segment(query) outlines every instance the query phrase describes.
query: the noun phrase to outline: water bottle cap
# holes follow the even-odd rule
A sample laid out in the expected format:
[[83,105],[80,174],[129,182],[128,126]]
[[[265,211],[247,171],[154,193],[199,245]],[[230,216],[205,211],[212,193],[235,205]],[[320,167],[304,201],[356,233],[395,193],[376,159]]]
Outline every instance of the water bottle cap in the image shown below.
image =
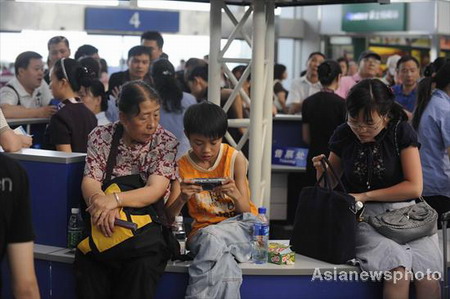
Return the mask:
[[258,213],[261,214],[266,214],[267,209],[264,207],[259,207],[258,209]]
[[183,216],[176,216],[175,218],[175,222],[179,223],[183,223]]
[[79,212],[79,208],[72,208],[71,211],[72,214],[78,214]]

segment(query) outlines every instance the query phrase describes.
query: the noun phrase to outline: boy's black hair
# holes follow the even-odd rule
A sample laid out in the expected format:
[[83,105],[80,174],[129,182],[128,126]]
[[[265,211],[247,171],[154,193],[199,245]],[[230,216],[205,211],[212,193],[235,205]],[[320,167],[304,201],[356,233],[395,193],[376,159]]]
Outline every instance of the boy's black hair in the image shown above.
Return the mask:
[[192,105],[185,111],[184,120],[183,118],[185,132],[188,138],[192,134],[197,134],[212,139],[223,138],[228,128],[227,116],[222,108],[208,101],[205,101],[200,103]]

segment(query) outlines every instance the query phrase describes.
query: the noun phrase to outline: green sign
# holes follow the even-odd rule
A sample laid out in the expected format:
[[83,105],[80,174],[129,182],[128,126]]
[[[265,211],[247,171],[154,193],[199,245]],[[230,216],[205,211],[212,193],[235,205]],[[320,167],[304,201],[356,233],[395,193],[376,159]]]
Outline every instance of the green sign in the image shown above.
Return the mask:
[[389,4],[385,5],[375,4],[361,4],[343,5],[342,24],[342,30],[349,32],[397,31],[404,31],[406,26],[406,3],[397,3],[395,4]]

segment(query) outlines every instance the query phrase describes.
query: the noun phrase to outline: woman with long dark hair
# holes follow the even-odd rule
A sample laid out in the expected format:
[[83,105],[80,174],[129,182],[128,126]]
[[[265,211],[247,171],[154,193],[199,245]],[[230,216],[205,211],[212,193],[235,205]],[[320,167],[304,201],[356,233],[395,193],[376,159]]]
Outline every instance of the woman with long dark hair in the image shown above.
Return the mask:
[[[441,224],[440,218],[443,213],[450,210],[450,59],[432,76],[424,78],[420,83],[420,92],[417,99],[417,107],[414,114],[413,121],[413,125],[418,133],[418,139],[422,146],[420,152],[424,182],[424,186],[423,195],[425,199],[439,214],[438,225],[440,228]],[[434,83],[435,89],[432,88]]]
[[[356,84],[350,91],[346,101],[348,121],[337,128],[330,140],[330,151],[329,160],[337,174],[341,176],[344,187],[356,200],[364,204],[365,209],[363,217],[375,216],[386,212],[415,204],[415,199],[422,195],[422,173],[416,133],[407,121],[407,116],[400,105],[395,102],[393,92],[380,79],[365,79]],[[440,288],[439,279],[442,268],[442,258],[437,234],[419,238],[402,245],[379,233],[368,222],[359,222],[356,229],[356,259],[363,271],[374,272],[380,271],[384,274],[383,291],[383,298],[408,298],[411,279],[413,275],[417,298],[440,298]],[[324,154],[312,158],[319,178],[324,170],[321,164]]]
[[191,105],[197,103],[195,99],[192,95],[182,91],[175,77],[175,70],[172,64],[166,59],[160,59],[153,62],[151,69],[151,75],[154,83],[154,87],[159,94],[161,98],[160,123],[164,128],[173,133],[180,143],[177,157],[180,157],[188,151],[190,147],[189,142],[184,133],[184,128],[183,121],[184,111]]

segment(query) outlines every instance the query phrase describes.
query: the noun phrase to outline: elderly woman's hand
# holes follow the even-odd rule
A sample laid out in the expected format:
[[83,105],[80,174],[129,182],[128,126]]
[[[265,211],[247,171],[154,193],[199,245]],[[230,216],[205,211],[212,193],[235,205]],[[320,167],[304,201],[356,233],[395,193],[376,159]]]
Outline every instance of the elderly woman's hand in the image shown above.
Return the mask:
[[114,198],[114,194],[110,194],[106,195],[99,195],[93,198],[89,206],[86,211],[90,213],[91,217],[91,223],[94,225],[99,226],[100,224],[104,224],[105,218],[108,218],[108,213],[114,209],[118,208],[118,202]]
[[119,208],[117,208],[105,213],[107,214],[106,215],[101,223],[98,224],[97,227],[106,237],[110,237],[113,235],[114,231],[114,223],[116,218],[120,218]]

